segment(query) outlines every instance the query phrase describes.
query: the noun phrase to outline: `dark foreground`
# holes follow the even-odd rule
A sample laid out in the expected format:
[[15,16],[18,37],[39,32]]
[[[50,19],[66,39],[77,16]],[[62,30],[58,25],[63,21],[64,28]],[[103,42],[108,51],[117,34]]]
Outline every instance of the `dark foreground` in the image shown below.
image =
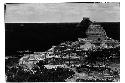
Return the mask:
[[[84,45],[82,44],[84,43],[77,40],[80,37],[84,38],[84,35],[77,34],[77,29],[72,28],[76,26],[76,24],[61,24],[63,25],[55,24],[42,24],[44,25],[36,24],[21,24],[23,25],[17,24],[6,24],[6,61],[5,65],[6,81],[9,82],[118,82],[120,79],[120,46],[119,46],[112,48],[97,48],[90,50],[83,50],[80,46]],[[114,23],[105,24],[103,23],[102,25],[106,31],[108,36],[111,37],[116,40],[119,40],[119,25],[118,23],[114,24]],[[78,41],[78,42],[72,46],[73,42],[71,41]],[[41,30],[40,26],[45,28]],[[111,28],[115,28],[116,29],[111,29]],[[26,28],[23,27],[28,27]],[[56,46],[54,47],[51,46]]]

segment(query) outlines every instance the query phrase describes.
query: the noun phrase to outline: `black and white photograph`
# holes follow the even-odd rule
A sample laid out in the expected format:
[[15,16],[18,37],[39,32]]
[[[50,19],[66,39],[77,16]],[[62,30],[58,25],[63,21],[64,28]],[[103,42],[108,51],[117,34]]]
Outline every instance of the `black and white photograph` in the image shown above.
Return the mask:
[[120,82],[120,2],[62,2],[58,3],[4,3],[4,13],[5,35],[5,81],[9,83],[10,82]]

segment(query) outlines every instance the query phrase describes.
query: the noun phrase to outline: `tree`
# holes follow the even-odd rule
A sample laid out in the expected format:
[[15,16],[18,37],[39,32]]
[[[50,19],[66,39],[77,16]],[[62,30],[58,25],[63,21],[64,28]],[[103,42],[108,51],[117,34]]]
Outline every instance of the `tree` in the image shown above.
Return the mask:
[[78,37],[81,37],[86,36],[85,32],[89,26],[92,22],[91,20],[90,22],[90,19],[86,17],[83,17],[83,19],[76,27],[75,32]]

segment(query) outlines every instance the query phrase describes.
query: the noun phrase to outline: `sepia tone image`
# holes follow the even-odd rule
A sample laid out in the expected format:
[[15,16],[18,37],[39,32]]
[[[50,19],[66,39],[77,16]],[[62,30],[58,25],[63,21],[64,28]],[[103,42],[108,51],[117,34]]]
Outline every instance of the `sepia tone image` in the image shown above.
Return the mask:
[[6,82],[120,82],[120,3],[118,2],[79,2],[66,2],[62,3],[4,3],[5,29],[5,74]]

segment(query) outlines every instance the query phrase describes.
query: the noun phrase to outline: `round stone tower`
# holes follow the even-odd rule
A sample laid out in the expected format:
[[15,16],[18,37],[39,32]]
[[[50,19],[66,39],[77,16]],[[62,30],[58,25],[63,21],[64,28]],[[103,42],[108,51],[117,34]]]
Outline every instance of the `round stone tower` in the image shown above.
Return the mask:
[[98,45],[102,44],[103,41],[107,39],[107,36],[105,30],[103,29],[104,28],[97,24],[91,24],[86,31],[87,39],[92,41],[90,42],[96,45]]

